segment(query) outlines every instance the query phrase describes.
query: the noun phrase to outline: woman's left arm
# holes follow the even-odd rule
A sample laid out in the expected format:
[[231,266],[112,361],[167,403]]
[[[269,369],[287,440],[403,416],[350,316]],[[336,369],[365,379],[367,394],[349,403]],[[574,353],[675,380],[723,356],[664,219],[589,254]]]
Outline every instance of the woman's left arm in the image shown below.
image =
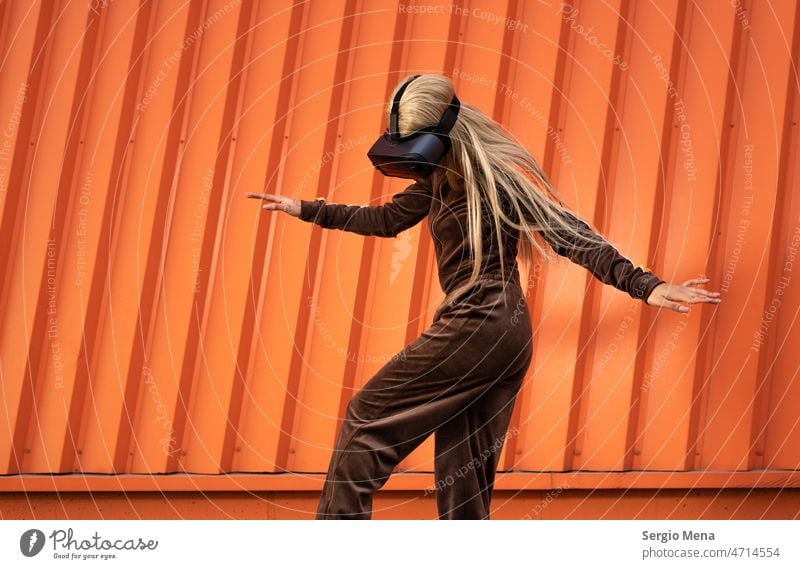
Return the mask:
[[[590,249],[579,249],[549,242],[556,253],[587,269],[599,280],[629,294],[633,298],[642,300],[649,305],[669,308],[679,312],[688,312],[688,308],[678,303],[682,301],[690,303],[703,302],[720,303],[719,293],[693,287],[707,282],[708,278],[691,279],[680,285],[671,285],[641,265],[636,266],[612,245],[603,239],[605,243]],[[588,233],[602,239],[586,222],[568,212],[564,212],[570,222],[574,224],[581,232]]]

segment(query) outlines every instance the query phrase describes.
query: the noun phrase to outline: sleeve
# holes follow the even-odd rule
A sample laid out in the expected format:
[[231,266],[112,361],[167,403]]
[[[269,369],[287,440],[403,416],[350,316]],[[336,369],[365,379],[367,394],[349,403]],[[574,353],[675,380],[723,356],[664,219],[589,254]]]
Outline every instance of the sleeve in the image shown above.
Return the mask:
[[[553,243],[546,239],[557,254],[568,258],[573,262],[589,270],[593,276],[605,284],[610,284],[616,288],[628,294],[633,298],[646,301],[655,287],[665,282],[642,265],[636,266],[627,258],[620,254],[616,248],[606,241],[603,245],[587,250],[581,250]],[[586,222],[568,212],[564,212],[567,219],[583,232],[600,237]]]
[[301,200],[300,219],[317,224],[324,228],[338,229],[364,235],[372,235],[384,237],[393,237],[421,221],[429,212],[432,199],[432,189],[430,179],[422,181],[416,181],[401,192],[395,194],[390,202],[376,206],[368,206],[333,203],[328,203],[322,198],[311,200]]

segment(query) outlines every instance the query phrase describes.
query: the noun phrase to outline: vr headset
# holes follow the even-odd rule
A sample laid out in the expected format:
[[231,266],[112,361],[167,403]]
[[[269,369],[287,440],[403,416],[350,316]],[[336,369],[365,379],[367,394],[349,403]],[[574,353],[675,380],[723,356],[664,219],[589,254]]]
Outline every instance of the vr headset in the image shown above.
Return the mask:
[[404,137],[400,136],[398,129],[399,102],[408,85],[420,75],[416,75],[399,88],[393,100],[390,116],[390,125],[371,147],[367,154],[374,167],[385,176],[421,180],[427,179],[442,158],[451,149],[451,140],[449,134],[455,123],[460,107],[459,99],[454,95],[438,124],[422,128]]

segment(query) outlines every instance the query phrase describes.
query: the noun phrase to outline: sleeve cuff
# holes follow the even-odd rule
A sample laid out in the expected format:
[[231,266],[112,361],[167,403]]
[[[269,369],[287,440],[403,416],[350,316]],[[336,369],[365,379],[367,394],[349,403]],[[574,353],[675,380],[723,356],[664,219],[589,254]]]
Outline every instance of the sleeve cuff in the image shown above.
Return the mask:
[[645,303],[654,289],[661,284],[667,282],[650,272],[644,272],[637,281],[636,284],[630,294],[634,299],[640,299]]
[[304,221],[315,223],[318,222],[318,218],[321,212],[322,207],[324,204],[324,198],[319,197],[313,200],[300,200],[300,213],[299,218]]

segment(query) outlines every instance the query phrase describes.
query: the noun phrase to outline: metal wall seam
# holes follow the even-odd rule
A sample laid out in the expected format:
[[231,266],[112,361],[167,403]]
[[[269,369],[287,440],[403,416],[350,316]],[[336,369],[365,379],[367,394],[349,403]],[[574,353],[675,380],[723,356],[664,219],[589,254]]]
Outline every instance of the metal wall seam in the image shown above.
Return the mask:
[[[653,269],[657,274],[664,275],[668,272],[666,237],[662,222],[664,218],[674,219],[672,203],[674,192],[669,191],[668,177],[678,170],[681,116],[675,109],[682,103],[674,95],[684,91],[691,54],[686,47],[689,41],[694,13],[685,0],[676,0],[669,5],[669,10],[662,9],[668,25],[660,25],[660,14],[655,10],[641,10],[637,15],[647,23],[648,42],[654,53],[641,50],[642,65],[652,69],[654,65],[661,65],[674,85],[674,92],[657,84],[636,85],[636,90],[645,101],[648,109],[658,110],[659,114],[653,121],[652,130],[659,128],[660,146],[654,154],[657,159],[648,178],[636,187],[653,184],[651,242],[655,249],[652,255]],[[664,340],[657,335],[648,342],[647,338],[656,327],[655,315],[649,311],[644,311],[636,340],[638,346],[642,346],[631,396],[635,410],[633,418],[629,423],[626,444],[625,468],[637,470],[648,464],[655,468],[678,468],[684,448],[681,431],[687,418],[683,417],[676,423],[652,424],[661,420],[661,405],[654,410],[651,406],[652,393],[661,387],[656,381],[658,374],[654,372],[654,364],[664,346]],[[670,436],[662,437],[657,451],[653,453],[647,433],[664,428]],[[675,176],[670,182],[677,187],[688,184],[686,177]],[[677,448],[677,452],[665,452],[665,447]],[[668,458],[668,463],[659,462],[665,454]],[[633,161],[637,166],[642,163],[634,157]],[[680,320],[681,331],[686,327]]]
[[[270,270],[275,252],[280,219],[274,215],[253,216],[253,206],[239,198],[237,224],[250,225],[249,234],[240,236],[245,246],[252,241],[251,273],[248,277],[243,327],[238,340],[241,344],[237,358],[237,372],[247,374],[247,389],[243,404],[241,427],[237,433],[240,450],[235,470],[275,472],[278,445],[283,434],[280,428],[288,374],[285,360],[275,362],[281,366],[277,371],[265,354],[267,347],[277,347],[278,354],[292,347],[272,337],[273,329],[268,326],[279,290],[273,295],[274,271]],[[255,81],[247,86],[253,103],[250,111],[257,120],[245,121],[241,130],[250,144],[246,152],[244,143],[240,146],[248,171],[242,178],[248,181],[247,187],[262,187],[268,193],[280,193],[284,174],[285,148],[296,66],[295,59],[302,36],[305,4],[286,1],[277,6],[259,5],[259,25],[252,30],[257,44],[253,61],[248,64]],[[296,244],[299,250],[307,249],[312,257],[316,248],[306,235],[294,231],[286,238]],[[307,290],[302,263],[296,263],[296,279],[286,292]],[[237,267],[241,260],[234,255],[230,263]],[[259,155],[266,155],[266,164],[262,164]]]
[[[791,37],[791,48],[789,61],[778,60],[777,66],[782,67],[786,77],[785,112],[783,116],[779,147],[776,185],[777,189],[770,243],[766,290],[770,295],[765,298],[761,314],[772,314],[779,291],[783,291],[779,307],[800,306],[800,295],[790,289],[791,275],[786,273],[786,252],[796,248],[800,242],[800,206],[796,197],[797,192],[780,190],[800,187],[797,171],[799,161],[794,158],[800,155],[800,143],[797,126],[800,121],[800,80],[797,63],[800,59],[800,7],[796,7],[793,19],[789,13],[779,21],[785,23],[787,32],[781,40],[786,43],[786,36]],[[791,452],[797,438],[796,433],[798,418],[794,404],[798,399],[789,395],[792,389],[796,389],[796,379],[799,368],[785,365],[788,347],[796,344],[789,339],[793,332],[796,340],[797,331],[782,318],[777,318],[774,333],[763,339],[766,346],[759,350],[753,409],[754,408],[748,459],[748,469],[780,468],[795,469],[800,465],[797,455]],[[775,81],[775,90],[781,85]],[[777,428],[783,422],[784,429]]]
[[[22,334],[32,326],[19,309],[22,305],[17,273],[22,238],[18,212],[26,203],[27,193],[10,191],[12,187],[21,187],[24,181],[30,178],[34,153],[27,147],[35,144],[34,138],[44,96],[42,83],[48,67],[50,50],[41,51],[45,36],[49,30],[54,6],[50,4],[43,9],[40,3],[32,5],[29,11],[23,12],[20,4],[8,2],[4,7],[3,45],[4,61],[15,61],[17,65],[4,70],[1,92],[5,119],[11,125],[11,117],[16,117],[16,125],[12,132],[3,124],[4,160],[10,163],[5,168],[0,235],[5,246],[0,248],[0,260],[4,275],[0,297],[3,348],[0,364],[0,379],[2,383],[2,424],[7,426],[8,431],[0,440],[0,453],[4,472],[15,473],[24,471],[26,422],[33,404],[33,392],[34,380],[27,364],[29,339]],[[11,327],[12,322],[23,323],[23,332]],[[6,157],[6,149],[13,153],[10,157]],[[13,36],[16,40],[16,44],[9,42]]]

